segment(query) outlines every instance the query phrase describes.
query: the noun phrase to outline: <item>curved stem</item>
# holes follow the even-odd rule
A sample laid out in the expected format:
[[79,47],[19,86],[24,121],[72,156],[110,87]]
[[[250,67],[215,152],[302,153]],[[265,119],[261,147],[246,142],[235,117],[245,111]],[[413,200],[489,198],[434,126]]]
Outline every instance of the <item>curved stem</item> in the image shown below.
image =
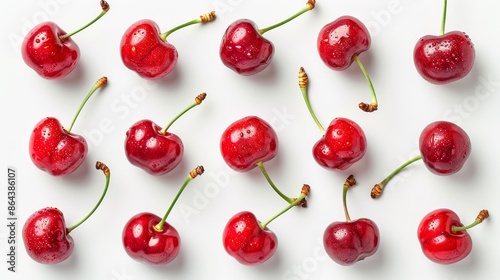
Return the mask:
[[474,222],[469,225],[465,226],[452,226],[451,231],[454,233],[456,233],[460,231],[464,231],[474,227],[479,224],[483,222],[485,219],[489,217],[489,213],[488,210],[482,209],[476,218]]
[[160,132],[161,134],[165,134],[165,132],[169,129],[171,125],[185,113],[191,109],[201,104],[204,99],[206,98],[206,93],[200,93],[195,99],[193,103],[192,103],[182,111],[169,122]]
[[366,112],[372,112],[377,110],[378,108],[378,103],[377,98],[374,87],[368,73],[365,68],[358,56],[359,55],[354,55],[354,60],[358,65],[362,72],[369,86],[372,98],[371,103],[372,104],[360,103],[359,105],[360,109],[361,109]]
[[445,32],[445,28],[447,13],[447,0],[444,0],[443,11],[441,27],[441,31],[440,33],[442,36]]
[[104,190],[100,198],[92,210],[80,221],[74,225],[66,229],[68,234],[73,230],[85,222],[96,210],[99,206],[103,200],[107,192],[109,186],[110,178],[110,171],[109,169],[104,163],[97,161],[95,166],[97,170],[102,170],[106,178]]
[[189,183],[190,182],[195,178],[198,176],[203,174],[204,170],[203,166],[197,166],[196,168],[191,171],[181,187],[177,193],[168,209],[162,219],[158,224],[154,226],[154,230],[158,231],[159,232],[163,231],[166,220],[173,208],[179,198],[181,194]]
[[308,85],[308,77],[303,67],[300,67],[299,72],[299,86],[301,91],[306,105],[309,112],[322,134],[326,133],[324,128],[321,124],[313,110],[308,97],[307,87]]
[[353,175],[349,175],[347,179],[346,179],[344,183],[343,188],[342,198],[344,211],[345,217],[347,222],[351,222],[351,220],[350,216],[348,212],[347,201],[346,199],[347,195],[347,191],[348,191],[350,187],[354,186],[356,183],[356,181]]
[[171,34],[178,30],[191,25],[213,21],[215,18],[215,10],[210,12],[202,15],[197,18],[177,26],[165,32],[160,34],[160,36],[161,40],[166,41],[167,37]]
[[258,224],[262,228],[260,229],[265,229],[268,225],[271,222],[284,213],[288,211],[288,210],[301,203],[309,193],[310,191],[310,186],[306,184],[302,187],[301,193],[296,200],[291,203],[286,207],[275,215],[263,223]]
[[102,9],[101,13],[95,18],[91,21],[82,27],[70,33],[65,34],[59,37],[61,41],[72,36],[76,34],[85,29],[94,23],[98,20],[108,12],[110,8],[109,4],[105,1],[101,0],[100,4]]
[[82,109],[85,105],[88,100],[93,94],[95,91],[104,85],[107,84],[107,77],[101,77],[94,85],[88,93],[79,107],[70,124],[68,127],[67,131],[70,132],[76,120]]
[[271,179],[261,161],[260,160],[257,164],[257,165],[265,177],[268,182],[278,195],[280,196],[286,201],[290,204],[294,203],[294,199],[291,198],[282,193],[276,186]]
[[389,181],[403,169],[412,163],[422,158],[421,154],[420,154],[416,156],[407,161],[401,165],[387,176],[384,180],[377,184],[372,188],[371,195],[372,198],[377,198],[381,195],[384,188]]
[[316,0],[309,0],[303,8],[299,11],[290,17],[278,23],[262,29],[259,29],[259,32],[261,35],[269,31],[287,23],[304,13],[313,9],[314,9]]

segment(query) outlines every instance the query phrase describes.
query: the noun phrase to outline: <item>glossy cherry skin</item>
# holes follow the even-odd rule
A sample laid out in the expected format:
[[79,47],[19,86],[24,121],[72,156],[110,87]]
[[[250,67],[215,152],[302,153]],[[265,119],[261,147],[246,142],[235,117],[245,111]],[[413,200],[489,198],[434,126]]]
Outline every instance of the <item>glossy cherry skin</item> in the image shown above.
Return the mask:
[[323,245],[329,257],[338,264],[345,265],[351,265],[372,255],[376,252],[379,246],[379,230],[377,226],[372,220],[364,218],[359,219],[348,222],[333,222],[325,229],[323,237]]
[[237,73],[243,75],[253,75],[258,73],[265,69],[271,62],[274,52],[274,48],[273,44],[259,33],[257,25],[253,21],[246,19],[241,19],[232,23],[226,30],[222,38],[220,45],[219,54],[223,64]]
[[24,62],[40,76],[47,79],[56,79],[65,77],[74,70],[78,63],[80,58],[80,50],[76,43],[69,37],[62,40],[59,38],[67,33],[53,22],[44,22],[35,26],[25,37],[23,42],[21,51]]
[[22,230],[22,236],[25,248],[30,257],[37,262],[45,264],[56,264],[62,262],[68,258],[73,253],[74,243],[72,237],[68,234],[63,214],[59,209],[50,207],[48,207],[37,211],[27,218]]
[[464,130],[455,124],[447,121],[436,121],[426,126],[421,133],[419,140],[419,147],[423,162],[430,171],[439,175],[450,175],[458,172],[463,166],[470,155],[471,151],[471,145],[470,138]]
[[317,47],[321,60],[331,69],[339,71],[347,69],[351,65],[354,60],[354,55],[358,55],[363,52],[369,49],[371,44],[371,38],[369,32],[364,24],[356,18],[351,16],[342,16],[324,26],[320,31],[317,38]]
[[247,265],[256,265],[261,264],[268,260],[275,252],[277,248],[277,238],[275,234],[267,228],[263,229],[260,227],[259,222],[253,213],[246,211],[242,211],[231,217],[224,229],[223,236],[223,244],[226,251],[229,255],[233,257],[242,264]]
[[39,122],[32,131],[29,142],[29,154],[34,164],[39,168],[54,176],[62,176],[67,175],[75,171],[84,161],[88,152],[88,147],[85,138],[79,135],[67,131],[56,118],[48,117]]
[[159,176],[167,173],[174,169],[179,164],[182,159],[184,151],[184,147],[181,139],[176,135],[167,131],[164,133],[161,132],[162,128],[156,124],[149,120],[140,120],[131,126],[126,133],[125,146],[125,153],[127,158],[133,165],[141,168],[150,174]]
[[120,44],[120,53],[122,61],[126,67],[134,71],[140,76],[146,79],[159,79],[164,77],[172,71],[177,63],[178,59],[178,53],[175,47],[171,44],[163,40],[160,36],[160,30],[157,24],[153,20],[144,19],[134,23],[127,29],[122,37]]
[[339,117],[332,120],[322,138],[315,143],[312,150],[314,158],[318,164],[328,169],[337,170],[345,170],[358,161],[365,155],[367,143],[365,133],[358,124],[349,119]]
[[122,239],[124,248],[126,252],[132,259],[152,265],[160,265],[172,262],[177,256],[180,250],[181,241],[179,234],[176,229],[166,222],[162,231],[158,231],[153,227],[161,221],[161,218],[154,214],[145,212],[136,215],[128,220],[122,232]]
[[264,162],[270,160],[276,156],[279,146],[279,142],[276,133],[269,123],[259,117],[253,116],[247,116],[232,123],[226,128],[222,135],[220,143],[220,148],[223,159],[232,169],[243,172],[253,169],[259,161]]
[[427,214],[418,225],[417,235],[423,252],[425,256],[436,263],[445,264],[449,264],[457,262],[465,258],[472,251],[472,240],[467,231],[459,231],[455,233],[452,232],[452,226],[463,226],[457,214],[451,210],[447,209],[437,209]]
[[414,48],[413,58],[416,69],[421,76],[426,80],[434,84],[445,84],[464,78],[471,70],[475,60],[475,51],[474,46],[467,34],[457,31],[452,31],[440,36],[427,35],[419,39]]

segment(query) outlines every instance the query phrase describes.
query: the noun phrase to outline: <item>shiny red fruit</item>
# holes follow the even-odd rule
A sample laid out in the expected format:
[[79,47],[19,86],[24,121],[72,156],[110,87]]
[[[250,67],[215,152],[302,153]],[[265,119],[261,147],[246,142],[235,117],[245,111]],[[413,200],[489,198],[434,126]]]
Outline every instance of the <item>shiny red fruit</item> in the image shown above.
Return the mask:
[[452,31],[439,36],[428,35],[420,38],[414,48],[413,58],[416,69],[421,76],[426,80],[434,84],[446,84],[464,78],[472,69],[475,59],[475,51],[474,46],[468,35],[463,32],[456,31]]
[[227,127],[223,133],[220,142],[220,148],[222,156],[225,162],[233,169],[241,172],[250,170],[256,167],[258,162],[264,162],[270,160],[276,156],[279,144],[276,133],[269,123],[259,117],[253,116],[248,116],[234,122]]
[[29,256],[34,260],[40,263],[47,264],[57,264],[67,259],[72,253],[74,247],[74,243],[72,237],[68,235],[63,213],[56,208],[47,207],[32,214],[26,221],[22,230],[22,236],[25,248]]
[[241,263],[245,265],[257,265],[265,262],[274,254],[277,248],[277,238],[275,234],[267,228],[263,229],[260,227],[259,222],[253,213],[246,211],[242,211],[231,217],[224,229],[223,236],[223,245],[227,253]]
[[73,172],[82,164],[86,157],[88,150],[87,142],[83,137],[66,131],[57,119],[51,117],[47,117],[39,122],[32,131],[29,142],[29,151],[30,157],[35,165],[39,168],[54,176],[61,176],[69,174]]

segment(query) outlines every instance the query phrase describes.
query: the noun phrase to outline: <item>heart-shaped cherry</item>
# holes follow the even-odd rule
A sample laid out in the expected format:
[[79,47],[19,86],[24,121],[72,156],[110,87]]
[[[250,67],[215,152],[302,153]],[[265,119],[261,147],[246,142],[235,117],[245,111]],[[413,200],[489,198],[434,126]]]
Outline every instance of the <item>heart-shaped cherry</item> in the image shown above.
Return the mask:
[[252,212],[246,211],[241,211],[230,218],[225,227],[223,233],[223,245],[227,253],[234,258],[240,263],[246,265],[258,265],[263,263],[273,256],[277,248],[277,235],[267,227],[269,223],[290,209],[294,206],[299,204],[303,201],[310,191],[309,185],[304,185],[299,196],[296,200],[266,222],[261,223]]
[[418,227],[417,234],[424,255],[429,259],[440,264],[448,264],[455,263],[462,260],[468,256],[472,249],[472,239],[467,230],[483,222],[489,215],[488,210],[481,210],[473,223],[467,226],[464,226],[455,212],[449,209],[436,209],[425,216],[421,221]]
[[175,27],[167,31],[162,33],[156,22],[149,19],[140,20],[131,25],[125,32],[122,37],[120,44],[120,52],[122,61],[126,67],[136,72],[141,77],[147,79],[159,79],[169,74],[174,68],[178,60],[178,53],[176,48],[167,41],[167,37],[174,32],[185,27],[190,25],[209,22],[215,20],[215,11],[201,15],[197,18]]
[[302,92],[303,97],[307,107],[313,119],[322,133],[322,138],[315,143],[313,147],[312,152],[314,158],[318,164],[328,169],[335,170],[345,170],[365,156],[367,143],[365,134],[361,127],[355,122],[349,119],[341,117],[337,117],[332,120],[326,130],[322,126],[313,110],[309,99],[307,90],[309,78],[302,66],[299,71],[299,86]]
[[47,207],[37,211],[30,216],[26,221],[22,230],[22,236],[25,248],[29,256],[37,262],[45,264],[56,264],[64,261],[72,254],[74,246],[73,238],[69,234],[76,228],[82,224],[94,213],[101,203],[108,189],[110,177],[110,171],[108,167],[101,162],[96,162],[96,169],[103,171],[106,178],[105,188],[99,200],[92,210],[79,222],[71,227],[66,227],[65,219],[63,214],[59,209],[52,207]]
[[178,231],[166,221],[173,207],[188,183],[198,176],[203,174],[204,170],[203,166],[198,166],[190,172],[188,177],[184,182],[164,216],[161,218],[153,213],[143,212],[135,215],[128,220],[122,232],[122,240],[125,251],[132,259],[152,265],[161,265],[169,263],[176,258],[180,250],[181,241]]
[[109,11],[110,7],[107,2],[101,0],[100,4],[102,9],[101,13],[89,23],[77,30],[71,33],[67,33],[63,30],[54,22],[43,22],[37,25],[28,33],[24,39],[21,52],[24,62],[40,76],[47,79],[57,79],[65,77],[74,70],[78,63],[80,58],[80,50],[77,44],[70,38],[77,33],[83,30],[95,22]]
[[162,175],[167,173],[174,169],[179,164],[182,159],[184,151],[184,147],[181,139],[177,135],[167,131],[174,122],[189,110],[201,104],[206,97],[206,93],[202,93],[197,96],[194,101],[173,119],[163,128],[154,123],[150,120],[141,120],[133,124],[126,133],[125,146],[125,154],[130,163],[140,168],[153,175]]
[[323,239],[324,247],[329,257],[338,264],[345,265],[351,265],[357,262],[375,254],[379,246],[379,231],[376,223],[369,219],[363,218],[352,220],[349,215],[346,202],[347,191],[357,183],[352,174],[346,180],[343,187],[343,204],[346,221],[337,221],[328,225],[324,232]]
[[359,108],[364,111],[368,112],[372,112],[378,109],[378,103],[376,94],[370,77],[364,66],[358,56],[369,49],[371,45],[371,38],[368,30],[364,24],[357,18],[350,16],[342,16],[325,25],[320,31],[317,38],[317,47],[320,58],[329,68],[338,71],[346,70],[354,60],[358,65],[367,80],[372,96],[372,102],[369,104],[363,102],[359,103]]
[[387,183],[397,174],[403,169],[412,163],[422,159],[428,170],[435,174],[443,176],[454,174],[461,170],[470,155],[471,149],[471,144],[469,136],[462,128],[455,124],[447,121],[436,121],[427,125],[422,131],[419,138],[419,146],[420,154],[405,162],[392,172],[382,181],[373,187],[371,193],[371,198],[376,198],[380,196]]
[[417,72],[427,81],[434,84],[444,84],[459,80],[465,77],[472,69],[475,59],[475,50],[472,42],[468,35],[460,31],[453,31],[445,33],[446,12],[447,8],[447,1],[445,0],[444,5],[441,32],[439,36],[431,35],[427,35],[420,38],[414,47],[413,58]]
[[283,25],[302,14],[315,8],[315,0],[308,0],[304,8],[287,19],[276,24],[262,29],[258,29],[257,24],[251,20],[247,19],[239,19],[229,25],[223,36],[220,44],[219,53],[221,60],[225,66],[239,74],[248,76],[256,74],[268,67],[272,60],[274,53],[274,47],[272,42],[263,37],[264,33]]
[[57,176],[62,176],[67,175],[75,171],[84,161],[88,152],[88,147],[85,138],[79,135],[72,133],[71,130],[80,112],[88,100],[95,91],[107,83],[107,77],[102,77],[96,82],[82,102],[75,115],[69,127],[66,130],[55,117],[48,117],[40,121],[35,127],[30,135],[29,146],[29,151],[30,157],[33,162],[39,169],[43,170],[52,175]]

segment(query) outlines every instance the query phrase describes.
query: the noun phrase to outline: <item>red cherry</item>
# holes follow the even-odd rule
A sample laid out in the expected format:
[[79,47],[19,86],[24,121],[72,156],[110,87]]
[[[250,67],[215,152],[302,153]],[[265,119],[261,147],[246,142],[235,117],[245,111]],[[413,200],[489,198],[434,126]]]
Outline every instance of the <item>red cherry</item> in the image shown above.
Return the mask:
[[108,189],[110,175],[109,168],[101,162],[96,162],[96,169],[102,170],[106,178],[106,185],[100,199],[90,213],[83,219],[72,227],[66,227],[64,215],[59,209],[52,207],[47,207],[37,211],[28,217],[22,229],[22,236],[25,248],[28,254],[34,261],[45,264],[57,264],[69,258],[73,251],[74,245],[73,238],[68,234],[89,218],[99,206],[103,199]]
[[166,221],[166,220],[177,200],[190,181],[198,176],[203,174],[204,170],[201,165],[192,170],[177,194],[163,218],[148,212],[143,212],[135,215],[127,221],[122,232],[122,241],[125,251],[132,259],[152,265],[162,265],[172,262],[177,256],[180,251],[181,241],[178,231]]
[[364,24],[356,18],[351,16],[342,16],[325,25],[320,31],[317,38],[317,49],[320,57],[327,67],[337,71],[341,71],[346,69],[355,61],[362,71],[369,85],[372,96],[371,104],[361,103],[359,105],[360,109],[367,112],[372,112],[378,109],[378,104],[376,95],[370,78],[358,56],[369,49],[371,44],[371,38],[368,30]]
[[95,91],[107,83],[107,77],[102,77],[94,85],[81,104],[68,129],[65,129],[56,118],[48,117],[37,123],[30,136],[29,145],[29,153],[33,163],[40,169],[54,176],[62,176],[70,174],[76,170],[82,164],[86,157],[88,152],[87,141],[81,136],[71,132],[73,125],[86,102]]
[[434,84],[444,84],[459,80],[465,77],[472,69],[475,59],[475,51],[474,46],[468,35],[460,31],[453,31],[445,33],[445,25],[447,1],[445,0],[441,33],[439,36],[427,35],[419,39],[414,48],[413,57],[414,62],[417,72],[427,81]]
[[72,40],[71,36],[83,30],[92,24],[109,11],[109,4],[105,1],[100,1],[102,11],[96,18],[86,25],[78,30],[68,34],[63,30],[54,22],[43,22],[37,25],[28,33],[24,39],[21,52],[24,62],[38,74],[42,77],[48,79],[58,79],[66,76],[73,71],[80,59],[80,50],[77,44]]
[[310,113],[320,130],[323,134],[322,138],[315,143],[312,150],[314,158],[319,165],[332,170],[345,170],[365,156],[366,150],[366,137],[363,131],[359,125],[350,119],[339,117],[333,119],[330,123],[326,131],[317,118],[311,106],[307,91],[308,81],[308,77],[302,66],[299,71],[299,86],[302,92],[303,98]]
[[267,68],[271,62],[274,52],[274,47],[272,42],[263,37],[263,34],[288,22],[302,14],[315,8],[315,0],[308,0],[305,7],[295,14],[287,19],[269,27],[262,29],[258,29],[256,23],[248,19],[241,19],[234,22],[227,28],[222,38],[219,50],[221,60],[225,66],[239,74],[248,76],[256,74]]
[[166,40],[169,35],[178,30],[187,26],[200,23],[206,23],[215,19],[215,13],[213,11],[176,27],[166,32],[161,33],[160,29],[154,21],[147,19],[140,20],[131,25],[125,32],[122,37],[120,44],[120,52],[122,61],[126,67],[134,71],[140,76],[146,79],[159,79],[164,77],[170,73],[174,68],[178,60],[178,53],[176,48]]
[[167,131],[169,128],[179,117],[192,108],[202,103],[206,96],[206,93],[202,93],[195,98],[195,101],[174,118],[163,130],[161,127],[149,120],[141,120],[132,125],[126,133],[125,146],[125,154],[130,163],[140,168],[153,175],[163,175],[173,170],[181,162],[184,151],[184,147],[181,139],[177,135]]
[[466,230],[471,228],[481,223],[485,219],[490,216],[487,210],[481,210],[475,221],[470,226],[464,226],[460,221],[460,219],[456,213],[448,209],[436,209],[425,216],[421,221],[418,227],[417,234],[424,255],[431,260],[440,264],[448,264],[455,263],[462,260],[468,256],[472,249],[472,239]]
[[346,197],[348,189],[356,184],[355,178],[351,174],[346,180],[343,189],[343,203],[346,220],[345,222],[337,221],[328,225],[324,232],[323,239],[323,245],[329,257],[338,264],[345,265],[351,265],[366,258],[375,254],[379,246],[379,231],[376,223],[369,219],[363,218],[352,220],[349,215],[346,204]]
[[455,124],[447,121],[436,121],[427,125],[422,131],[419,138],[419,144],[420,154],[405,162],[390,174],[382,181],[374,186],[371,193],[372,198],[376,198],[380,196],[386,184],[403,169],[412,163],[422,159],[428,170],[437,175],[444,176],[454,174],[461,170],[470,155],[471,149],[471,144],[469,136],[462,128]]

